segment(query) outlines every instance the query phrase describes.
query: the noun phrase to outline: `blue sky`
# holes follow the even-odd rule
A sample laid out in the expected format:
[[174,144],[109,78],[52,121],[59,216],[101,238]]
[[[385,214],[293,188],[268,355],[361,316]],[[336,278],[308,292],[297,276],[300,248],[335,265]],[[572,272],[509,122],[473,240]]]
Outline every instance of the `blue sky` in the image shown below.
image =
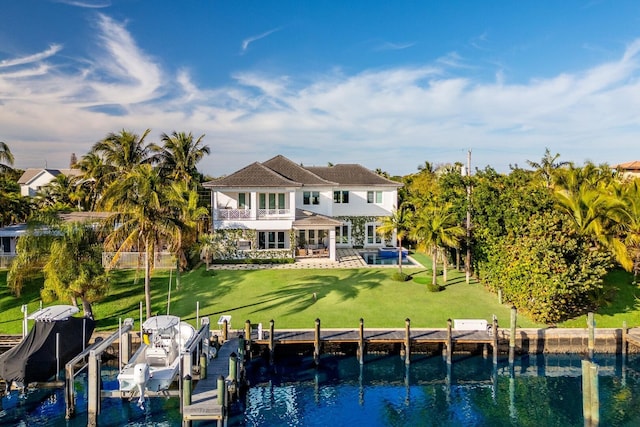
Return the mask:
[[212,153],[199,164],[202,172],[214,176],[226,175],[248,164],[281,154],[306,165],[355,163],[396,174],[412,173],[425,161],[438,164],[466,161],[467,150],[472,150],[472,166],[507,171],[510,165],[526,166],[526,160],[539,161],[547,147],[564,160],[582,164],[585,160],[615,164],[640,158],[640,1],[490,1],[403,1],[203,0],[199,1],[139,0],[6,0],[0,2],[0,140],[7,142],[16,158],[16,167],[67,167],[71,154],[85,155],[93,144],[110,132],[125,129],[140,133],[150,127],[150,141],[158,142],[162,132],[189,131],[204,137]]

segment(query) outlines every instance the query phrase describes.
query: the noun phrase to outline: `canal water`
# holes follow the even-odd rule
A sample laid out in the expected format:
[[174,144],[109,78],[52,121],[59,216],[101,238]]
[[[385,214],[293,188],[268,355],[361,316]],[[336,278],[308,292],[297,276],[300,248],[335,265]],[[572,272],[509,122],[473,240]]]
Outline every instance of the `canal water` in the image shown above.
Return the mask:
[[[235,414],[227,423],[231,426],[560,426],[582,426],[581,355],[541,356],[525,356],[518,358],[511,368],[505,360],[494,366],[491,360],[476,356],[457,356],[449,367],[441,357],[415,355],[409,366],[398,356],[368,355],[364,365],[360,366],[355,357],[326,356],[322,357],[320,367],[316,369],[311,358],[291,358],[272,366],[261,360],[254,361],[248,368],[248,377],[251,384],[243,400],[235,404]],[[621,356],[596,356],[599,372],[600,426],[640,426],[640,356],[631,356],[624,364]],[[73,420],[65,420],[63,391],[35,391],[26,396],[11,395],[3,398],[0,410],[0,425],[7,426],[86,426],[86,387],[81,376],[77,383],[78,413]],[[153,398],[142,409],[133,400],[102,399],[102,412],[98,421],[100,426],[179,426],[181,422],[178,399]],[[115,371],[103,371],[104,388],[116,388]],[[194,425],[215,425],[215,423],[194,423]]]

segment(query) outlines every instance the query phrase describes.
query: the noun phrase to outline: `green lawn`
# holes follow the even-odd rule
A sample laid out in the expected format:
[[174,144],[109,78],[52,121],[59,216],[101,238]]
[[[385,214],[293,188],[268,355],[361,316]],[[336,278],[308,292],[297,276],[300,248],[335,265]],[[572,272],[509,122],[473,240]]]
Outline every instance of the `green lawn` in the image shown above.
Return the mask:
[[[242,328],[245,320],[266,325],[274,318],[276,328],[313,328],[315,318],[321,318],[323,328],[357,327],[360,317],[364,318],[366,327],[402,328],[406,317],[411,319],[412,327],[446,327],[447,318],[482,318],[490,320],[493,314],[497,315],[501,327],[508,327],[510,307],[498,304],[496,295],[487,292],[479,283],[465,284],[464,273],[450,271],[448,284],[442,292],[427,292],[426,286],[415,281],[399,282],[390,279],[396,268],[364,269],[333,269],[232,271],[228,270],[206,271],[203,267],[181,275],[180,287],[176,290],[175,273],[171,274],[172,280],[170,313],[195,322],[196,302],[200,303],[200,316],[209,316],[214,324],[221,314],[231,314],[233,328]],[[100,331],[117,329],[118,319],[129,317],[139,320],[139,303],[144,300],[142,272],[114,272],[109,297],[93,306]],[[634,295],[640,294],[637,287],[631,284],[631,276],[622,272],[614,272],[608,278],[621,288],[614,303],[603,308],[596,316],[597,327],[620,327],[625,319],[630,327],[640,324],[640,309]],[[21,329],[21,304],[28,304],[29,312],[35,311],[39,305],[39,291],[43,280],[34,280],[27,285],[21,298],[14,297],[6,290],[6,272],[0,272],[0,333],[19,333]],[[155,271],[152,282],[152,313],[166,314],[170,272]],[[559,325],[567,327],[586,327],[586,315]],[[403,268],[415,277],[430,277],[430,269]],[[518,317],[518,327],[541,327],[523,316]],[[427,258],[419,257],[423,265],[428,265]]]

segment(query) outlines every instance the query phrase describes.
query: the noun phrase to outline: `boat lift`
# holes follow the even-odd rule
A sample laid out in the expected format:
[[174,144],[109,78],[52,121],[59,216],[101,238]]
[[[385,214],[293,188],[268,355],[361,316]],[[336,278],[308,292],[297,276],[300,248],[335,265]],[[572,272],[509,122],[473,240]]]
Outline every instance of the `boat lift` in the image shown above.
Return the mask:
[[[134,324],[133,319],[127,318],[114,333],[107,338],[91,345],[65,365],[65,396],[66,418],[70,419],[75,413],[75,396],[74,377],[87,368],[88,408],[88,426],[97,426],[97,418],[101,411],[101,401],[102,397],[121,398],[127,398],[132,397],[131,393],[118,390],[101,390],[101,354],[117,340],[119,341],[119,369],[126,364],[131,356],[131,334]],[[180,355],[181,361],[178,379],[188,377],[192,379],[199,379],[206,374],[207,361],[211,351],[209,347],[210,330],[208,317],[199,318],[201,325],[199,329],[186,344],[185,349]],[[180,397],[182,406],[182,381],[179,380],[178,389],[166,390],[158,392],[145,391],[146,397]]]

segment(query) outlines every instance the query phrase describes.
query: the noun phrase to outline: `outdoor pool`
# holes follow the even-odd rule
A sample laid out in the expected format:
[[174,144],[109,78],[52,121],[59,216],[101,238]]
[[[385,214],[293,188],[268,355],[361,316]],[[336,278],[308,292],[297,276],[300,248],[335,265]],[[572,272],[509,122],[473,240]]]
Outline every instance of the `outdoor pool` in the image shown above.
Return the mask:
[[[230,426],[400,426],[583,426],[580,355],[541,356],[524,356],[516,359],[513,369],[503,360],[495,367],[490,359],[477,356],[455,356],[452,365],[447,366],[442,357],[414,355],[409,366],[398,356],[369,354],[361,367],[354,356],[322,356],[319,369],[314,367],[312,358],[290,358],[270,367],[263,359],[256,359],[248,368],[248,377],[252,384],[243,403],[236,403],[237,414],[228,421]],[[640,355],[631,356],[625,364],[620,356],[595,356],[599,367],[600,425],[613,426],[640,425]],[[31,425],[74,426],[87,425],[85,389],[79,383],[76,387],[78,394],[78,415],[68,422],[64,419],[63,390],[45,392],[40,403],[30,404],[16,396],[1,399],[0,424],[22,426]],[[102,412],[97,423],[102,426],[178,426],[181,422],[178,399],[155,398],[142,410],[134,402],[108,399],[102,399]],[[114,379],[113,372],[102,375],[107,387]],[[196,423],[202,426],[216,423]]]
[[[382,256],[376,251],[364,251],[359,253],[367,265],[398,265],[398,258],[397,254],[394,256]],[[413,266],[418,265],[406,256],[402,256],[402,265]]]

